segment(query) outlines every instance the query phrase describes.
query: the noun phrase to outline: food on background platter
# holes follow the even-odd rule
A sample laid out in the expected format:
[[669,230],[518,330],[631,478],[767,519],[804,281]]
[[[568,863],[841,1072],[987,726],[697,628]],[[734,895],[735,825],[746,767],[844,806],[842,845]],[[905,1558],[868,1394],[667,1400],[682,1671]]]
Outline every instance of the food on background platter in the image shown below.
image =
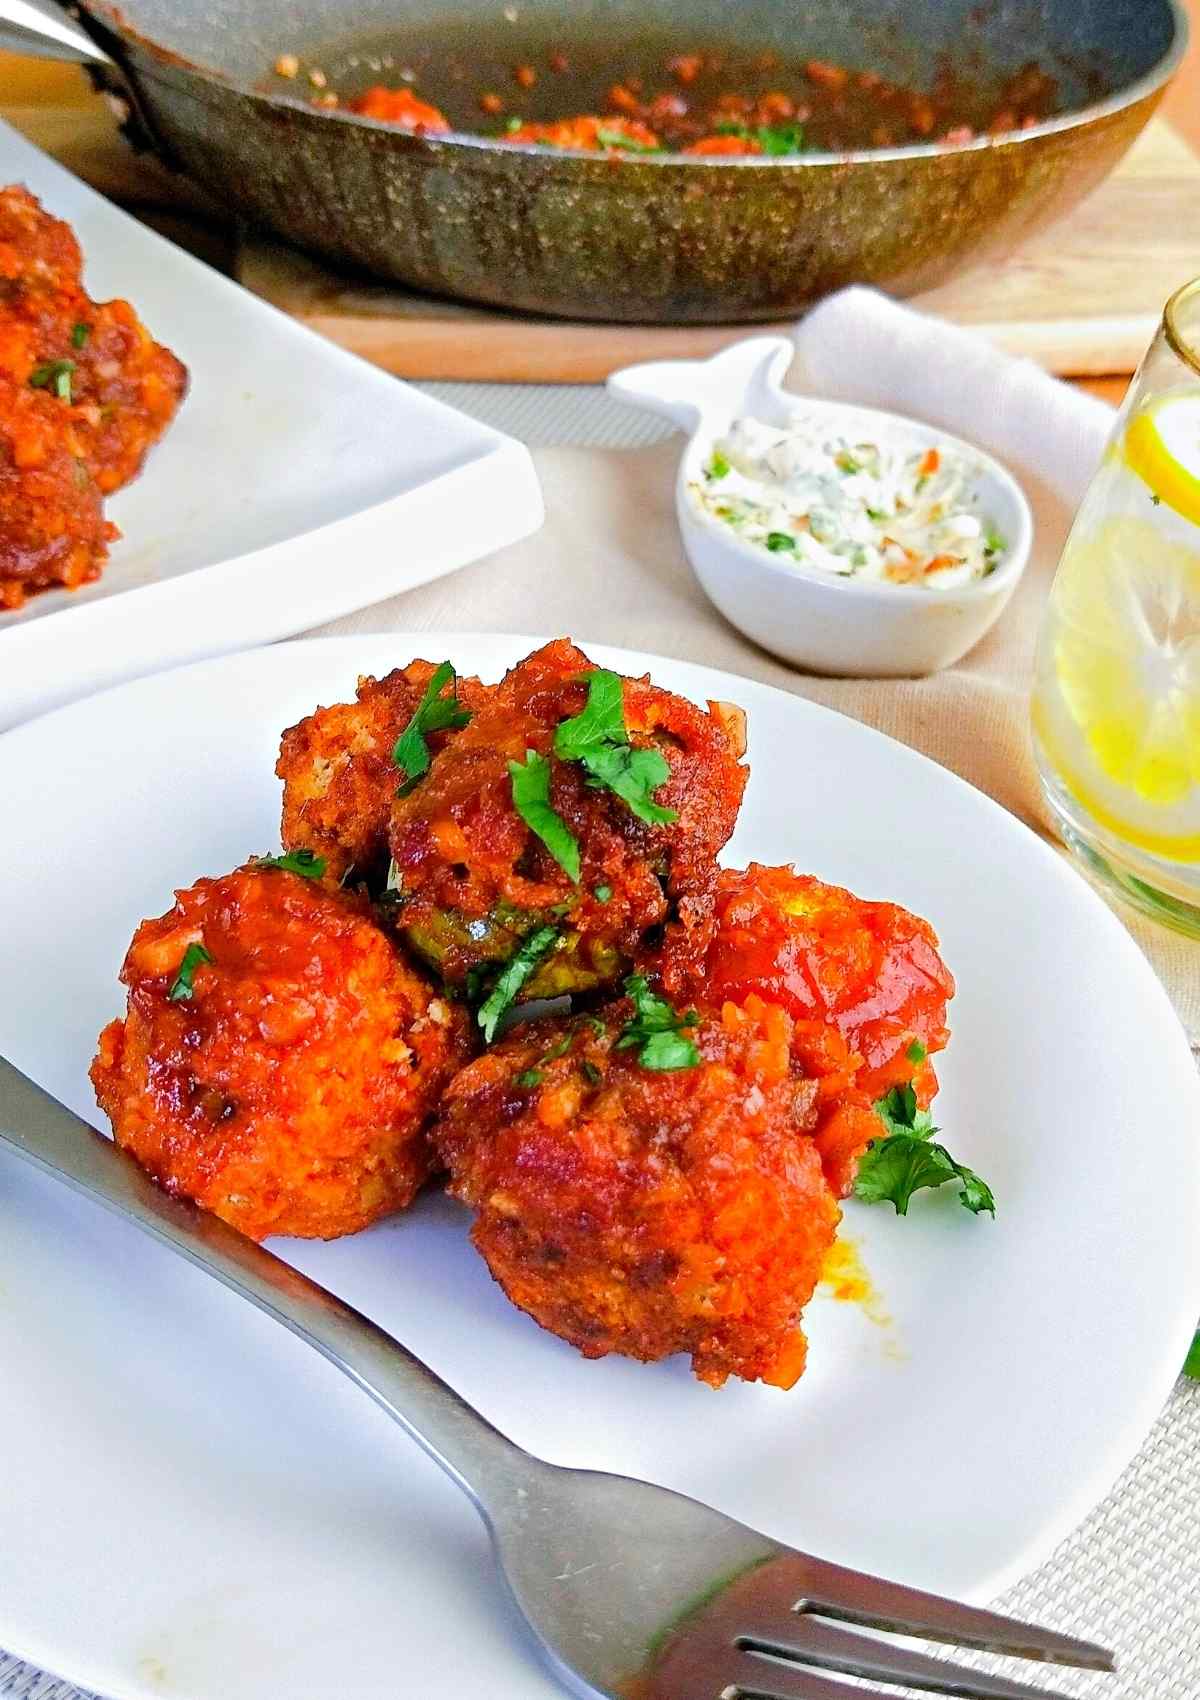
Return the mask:
[[431,65],[429,80],[446,85],[442,105],[470,104],[450,118],[440,105],[415,93],[419,73],[408,66],[399,85],[373,83],[356,93],[349,90],[364,66],[381,71],[384,56],[333,50],[324,64],[304,62],[294,53],[279,54],[273,67],[276,77],[309,84],[312,104],[369,117],[419,134],[478,133],[481,121],[503,119],[499,139],[551,147],[620,153],[678,153],[719,157],[796,155],[806,152],[895,147],[934,140],[954,146],[1032,126],[1056,109],[1057,80],[1030,62],[996,86],[977,87],[941,69],[927,90],[904,86],[866,67],[851,68],[817,58],[785,62],[776,52],[749,54],[743,49],[674,52],[636,72],[616,53],[603,86],[595,87],[596,67],[587,68],[587,92],[598,97],[594,110],[580,112],[578,74],[570,52],[556,47],[513,62],[501,86],[479,87],[467,67]]
[[[757,999],[708,1010],[680,1032],[643,1031],[657,1004],[645,981],[633,982],[634,997],[601,1005],[593,1014],[525,1023],[456,1077],[443,1099],[433,1138],[450,1172],[450,1192],[476,1209],[472,1240],[510,1301],[590,1358],[615,1352],[649,1362],[687,1352],[698,1379],[719,1387],[731,1375],[788,1388],[801,1376],[806,1348],[799,1316],[814,1290],[841,1216],[813,1141],[818,1089],[793,1060],[790,1017]],[[674,1047],[660,1067],[645,1049],[663,1037]]]
[[121,972],[129,991],[127,1015],[105,1027],[91,1074],[96,1093],[120,1143],[169,1191],[195,1200],[256,1240],[275,1233],[327,1239],[351,1233],[410,1203],[434,1166],[425,1128],[442,1089],[469,1053],[466,1012],[440,996],[373,919],[368,902],[355,894],[327,891],[311,877],[320,865],[287,857],[261,862],[179,892],[173,910],[139,926]]
[[[282,735],[284,852],[179,893],[173,911],[138,928],[123,969],[129,1013],[105,1028],[91,1077],[118,1139],[165,1187],[196,1199],[246,1232],[338,1236],[406,1206],[440,1160],[453,1193],[478,1210],[473,1238],[506,1293],[541,1324],[594,1357],[611,1351],[651,1360],[686,1351],[699,1378],[718,1386],[730,1375],[791,1387],[805,1365],[801,1317],[840,1219],[839,1194],[890,1203],[903,1215],[914,1192],[952,1182],[972,1213],[995,1209],[987,1186],[934,1141],[932,1055],[945,1046],[952,981],[927,922],[782,867],[720,871],[715,858],[733,830],[746,778],[744,716],[729,703],[701,708],[651,683],[599,668],[565,638],[518,662],[496,687],[457,678],[452,662],[415,661],[381,679],[360,679],[355,701],[321,708]],[[566,992],[570,1013],[521,1006]]]
[[[0,469],[0,607],[19,608],[30,592],[57,585],[72,588],[98,577],[117,529],[103,520],[99,501],[139,476],[149,450],[169,426],[187,389],[187,371],[170,350],[154,341],[127,301],[93,302],[84,289],[80,249],[68,225],[50,215],[27,189],[13,184],[0,190]],[[31,409],[20,392],[33,391],[42,405]]]
[[979,513],[970,487],[978,468],[946,444],[913,450],[911,446],[855,440],[831,433],[827,425],[798,413],[785,427],[773,426],[752,418],[737,418],[715,444],[701,478],[690,483],[689,494],[697,510],[744,540],[775,555],[781,564],[800,566],[863,582],[918,586],[929,590],[954,589],[989,577],[1005,557],[1006,543],[988,514]]
[[744,731],[716,704],[704,710],[649,683],[595,668],[581,651],[565,640],[547,645],[514,668],[463,729],[439,752],[425,776],[413,775],[393,808],[390,839],[397,923],[408,945],[452,985],[503,994],[502,976],[521,966],[520,991],[528,999],[614,986],[649,931],[655,930],[669,963],[701,955],[708,941],[718,852],[733,830],[748,771],[739,765]]
[[436,754],[456,730],[455,720],[480,708],[491,692],[476,679],[460,679],[421,660],[378,679],[360,678],[354,702],[319,708],[283,734],[276,774],[284,783],[281,839],[287,850],[307,849],[324,859],[326,879],[365,884],[376,896],[383,890],[389,864],[388,833],[398,779],[394,756],[396,744],[410,723],[417,722],[428,754]]

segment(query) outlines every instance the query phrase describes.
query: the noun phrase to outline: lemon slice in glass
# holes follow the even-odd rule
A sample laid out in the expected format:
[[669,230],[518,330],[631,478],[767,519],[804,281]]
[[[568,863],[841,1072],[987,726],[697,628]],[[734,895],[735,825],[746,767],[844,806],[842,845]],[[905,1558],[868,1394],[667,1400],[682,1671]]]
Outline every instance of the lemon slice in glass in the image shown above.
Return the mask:
[[1049,621],[1043,641],[1034,706],[1035,730],[1058,776],[1097,824],[1132,846],[1175,861],[1200,861],[1200,532],[1194,549],[1166,535],[1150,520],[1116,516],[1071,539],[1054,585]]
[[1196,526],[1200,527],[1200,392],[1170,395],[1138,413],[1127,426],[1124,442],[1125,459],[1133,472],[1148,486],[1153,496]]

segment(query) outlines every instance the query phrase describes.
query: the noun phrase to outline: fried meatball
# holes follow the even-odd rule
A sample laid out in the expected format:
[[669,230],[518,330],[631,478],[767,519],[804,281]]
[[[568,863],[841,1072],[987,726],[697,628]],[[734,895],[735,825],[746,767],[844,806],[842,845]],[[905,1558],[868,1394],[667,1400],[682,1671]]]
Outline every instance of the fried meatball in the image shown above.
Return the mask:
[[[326,877],[335,883],[351,873],[374,890],[382,889],[389,859],[388,830],[393,802],[403,776],[392,762],[395,741],[411,719],[436,669],[433,663],[417,660],[380,678],[360,677],[354,702],[322,707],[283,733],[276,773],[284,783],[281,836],[285,849],[309,849],[326,860]],[[469,710],[476,711],[490,693],[476,678],[457,679],[457,699]],[[454,731],[444,730],[428,736],[430,752],[441,750]]]
[[20,385],[0,374],[0,610],[20,607],[30,592],[54,586],[73,588],[98,577],[117,529],[103,518],[100,494],[88,472],[77,437],[60,416],[61,403],[39,390]]
[[275,1233],[328,1239],[353,1232],[410,1203],[431,1170],[428,1122],[443,1086],[466,1055],[466,1020],[404,962],[361,898],[324,889],[288,871],[251,866],[181,891],[171,912],[138,927],[121,972],[129,991],[127,1016],[104,1029],[90,1076],[116,1138],[168,1191],[193,1198],[256,1240]]
[[[711,704],[709,712],[642,679],[621,680],[621,709],[631,751],[659,751],[668,773],[651,798],[676,818],[649,824],[606,784],[597,784],[582,762],[554,754],[556,730],[585,707],[593,664],[565,638],[547,645],[513,668],[468,725],[437,755],[418,785],[394,804],[390,835],[403,937],[454,986],[494,970],[531,936],[551,930],[555,941],[524,990],[531,997],[612,985],[649,930],[666,927],[666,958],[695,960],[707,947],[717,872],[715,856],[733,829],[745,782],[736,714]],[[513,764],[529,767],[531,757],[548,765],[547,804],[578,848],[579,878],[572,879],[514,802]]]
[[455,1077],[443,1100],[433,1139],[451,1174],[450,1191],[478,1211],[471,1235],[495,1279],[518,1307],[590,1358],[616,1352],[649,1362],[686,1352],[699,1379],[718,1387],[731,1375],[789,1388],[803,1372],[806,1346],[799,1315],[812,1293],[841,1215],[812,1140],[817,1093],[790,1053],[792,1021],[781,1009],[751,999],[706,1010],[695,1033],[699,1065],[661,1072],[643,1066],[637,1048],[617,1048],[633,1006],[623,999],[590,1016],[525,1024]]
[[49,215],[26,189],[12,185],[0,191],[0,369],[17,383],[42,387],[52,394],[80,445],[89,471],[102,494],[110,494],[138,476],[148,451],[170,424],[187,388],[187,370],[171,351],[154,340],[127,301],[93,302],[82,287],[79,246],[68,226]]
[[955,990],[953,977],[940,957],[936,934],[926,921],[891,903],[869,902],[794,869],[753,864],[746,871],[722,871],[716,902],[716,930],[696,984],[707,996],[743,1002],[752,994],[782,1007],[795,1019],[793,1050],[807,1071],[821,1080],[823,1110],[817,1137],[832,1185],[842,1195],[852,1187],[858,1156],[881,1129],[872,1105],[894,1086],[911,1083],[923,1108],[938,1090],[931,1057],[947,1045],[946,1007]]

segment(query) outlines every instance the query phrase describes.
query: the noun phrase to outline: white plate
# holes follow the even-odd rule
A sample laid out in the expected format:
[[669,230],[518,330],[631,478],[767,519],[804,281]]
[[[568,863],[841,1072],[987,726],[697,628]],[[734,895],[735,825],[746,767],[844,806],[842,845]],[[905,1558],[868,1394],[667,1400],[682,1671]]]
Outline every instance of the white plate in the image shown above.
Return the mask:
[[[509,1307],[466,1240],[467,1213],[437,1195],[369,1234],[327,1246],[282,1241],[286,1255],[397,1333],[506,1432],[556,1461],[630,1471],[698,1495],[773,1535],[836,1559],[965,1596],[989,1596],[1047,1553],[1108,1488],[1144,1437],[1181,1364],[1200,1303],[1200,1093],[1189,1049],[1163,992],[1124,930],[1067,866],[991,802],[918,755],[801,699],[700,668],[596,647],[594,657],[692,695],[731,697],[749,710],[751,784],[730,858],[784,859],[932,917],[960,983],[938,1117],[955,1151],[994,1183],[998,1220],[974,1220],[948,1197],[923,1194],[904,1221],[886,1209],[849,1205],[846,1224],[894,1320],[884,1328],[853,1307],[820,1298],[810,1310],[811,1368],[794,1392],[698,1385],[682,1363],[587,1362]],[[0,1162],[0,1458],[5,1459],[0,1645],[118,1700],[396,1699],[429,1691],[492,1700],[552,1700],[560,1692],[516,1630],[493,1580],[483,1532],[467,1502],[379,1411],[304,1346],[191,1268],[12,1158]],[[278,788],[271,772],[281,726],[417,652],[493,678],[534,640],[421,634],[298,644],[212,662],[122,687],[0,739],[8,899],[0,916],[0,1035],[11,1059],[82,1113],[95,1114],[85,1071],[99,1026],[122,1006],[114,973],[136,920],[169,906],[171,889],[277,843]]]
[[95,298],[128,297],[156,337],[173,348],[190,369],[190,394],[140,478],[105,505],[123,534],[98,581],[75,592],[38,593],[18,612],[0,614],[0,728],[118,680],[292,634],[437,577],[536,530],[544,513],[528,449],[319,338],[111,205],[6,126],[0,123],[0,183],[23,182],[75,230],[84,253],[86,286]]

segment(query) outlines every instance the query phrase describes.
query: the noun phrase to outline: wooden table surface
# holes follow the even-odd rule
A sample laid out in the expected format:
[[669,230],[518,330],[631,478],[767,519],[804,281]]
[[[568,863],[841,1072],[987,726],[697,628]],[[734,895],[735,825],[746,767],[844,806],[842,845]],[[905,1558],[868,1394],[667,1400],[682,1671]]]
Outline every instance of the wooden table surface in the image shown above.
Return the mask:
[[[0,105],[13,106],[94,107],[99,100],[76,67],[0,53]],[[1193,41],[1182,68],[1166,96],[1161,111],[1196,151],[1200,153],[1200,0],[1182,0],[1193,24]],[[1082,387],[1113,402],[1120,402],[1128,381],[1128,373],[1107,377],[1074,380]],[[220,233],[214,233],[214,247],[220,247]]]

